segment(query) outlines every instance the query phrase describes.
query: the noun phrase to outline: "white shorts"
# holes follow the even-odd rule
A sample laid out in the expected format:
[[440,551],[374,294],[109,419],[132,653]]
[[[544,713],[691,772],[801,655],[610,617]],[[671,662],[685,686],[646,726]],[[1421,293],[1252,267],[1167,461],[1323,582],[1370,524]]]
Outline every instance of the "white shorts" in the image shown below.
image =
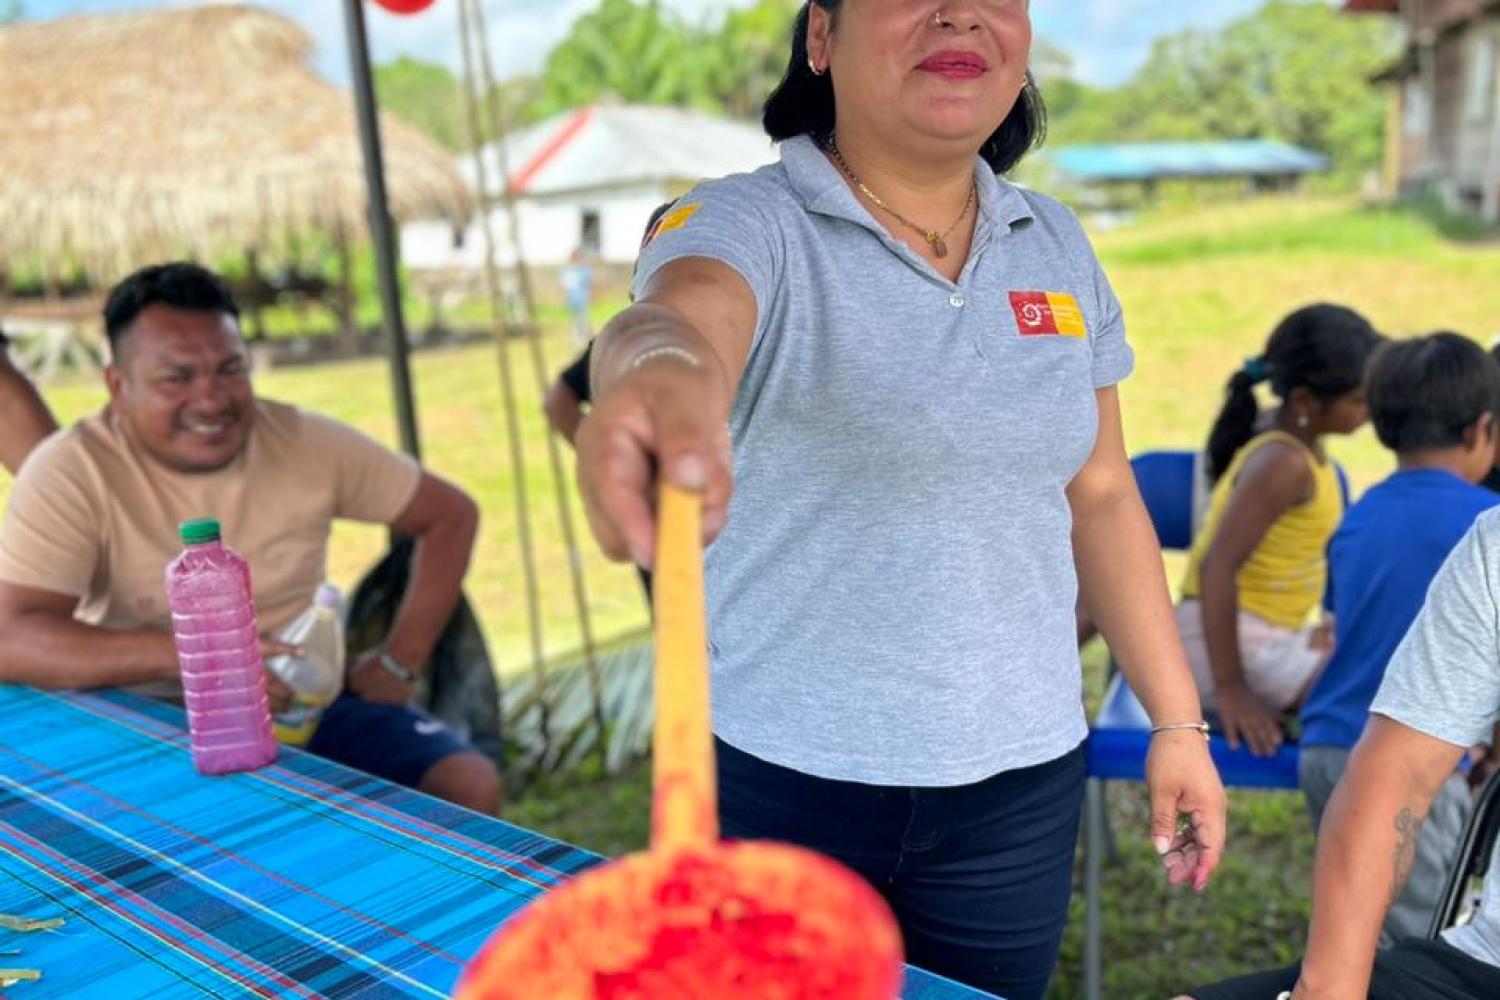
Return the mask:
[[[1248,685],[1268,709],[1280,713],[1296,708],[1307,687],[1326,659],[1327,651],[1313,646],[1311,640],[1313,629],[1287,630],[1241,609],[1238,613],[1238,636],[1242,662]],[[1187,599],[1176,607],[1176,619],[1192,672],[1205,710],[1215,708],[1215,689],[1199,600]]]

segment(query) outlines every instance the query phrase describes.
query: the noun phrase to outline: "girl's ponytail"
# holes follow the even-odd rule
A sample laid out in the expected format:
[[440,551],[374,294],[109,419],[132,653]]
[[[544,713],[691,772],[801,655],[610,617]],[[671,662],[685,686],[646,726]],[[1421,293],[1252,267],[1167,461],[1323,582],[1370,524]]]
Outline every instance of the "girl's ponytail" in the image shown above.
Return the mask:
[[1207,445],[1208,471],[1211,483],[1216,483],[1228,469],[1238,451],[1254,437],[1259,410],[1253,387],[1268,378],[1266,362],[1261,358],[1251,358],[1229,379],[1224,403],[1211,431]]

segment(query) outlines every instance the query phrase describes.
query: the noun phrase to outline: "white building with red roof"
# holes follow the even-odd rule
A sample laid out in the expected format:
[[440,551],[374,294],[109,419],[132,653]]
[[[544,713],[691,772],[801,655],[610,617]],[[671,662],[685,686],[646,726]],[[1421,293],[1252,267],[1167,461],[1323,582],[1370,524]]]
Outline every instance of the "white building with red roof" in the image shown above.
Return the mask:
[[[759,126],[674,107],[598,104],[559,114],[514,134],[505,143],[488,146],[480,153],[490,191],[500,190],[502,151],[516,201],[521,244],[528,265],[557,266],[579,249],[595,262],[628,265],[634,261],[651,211],[706,179],[753,170],[776,159],[775,148]],[[417,221],[402,227],[402,251],[405,265],[416,270],[471,270],[484,266],[484,236],[476,218],[461,234],[444,221]],[[504,206],[498,200],[490,207],[500,265],[510,267],[517,259]],[[459,170],[477,191],[478,171],[475,156],[461,157]]]

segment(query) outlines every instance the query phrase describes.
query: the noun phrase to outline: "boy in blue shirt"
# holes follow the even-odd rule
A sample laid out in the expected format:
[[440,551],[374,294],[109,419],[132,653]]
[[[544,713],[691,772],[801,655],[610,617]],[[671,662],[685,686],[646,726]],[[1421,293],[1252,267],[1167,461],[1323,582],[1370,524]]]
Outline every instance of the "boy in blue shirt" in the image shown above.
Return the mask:
[[[1351,507],[1327,548],[1336,640],[1332,656],[1310,691],[1301,712],[1303,731],[1299,775],[1315,828],[1362,732],[1388,661],[1424,603],[1428,587],[1449,554],[1482,512],[1500,503],[1500,496],[1477,485],[1493,467],[1496,445],[1496,415],[1500,410],[1500,364],[1479,346],[1457,334],[1444,332],[1387,345],[1372,363],[1366,384],[1372,422],[1381,442],[1396,453],[1399,468]],[[1382,945],[1408,936],[1425,936],[1471,807],[1466,782],[1455,774],[1438,794],[1424,827],[1410,879],[1387,915],[1382,931]]]

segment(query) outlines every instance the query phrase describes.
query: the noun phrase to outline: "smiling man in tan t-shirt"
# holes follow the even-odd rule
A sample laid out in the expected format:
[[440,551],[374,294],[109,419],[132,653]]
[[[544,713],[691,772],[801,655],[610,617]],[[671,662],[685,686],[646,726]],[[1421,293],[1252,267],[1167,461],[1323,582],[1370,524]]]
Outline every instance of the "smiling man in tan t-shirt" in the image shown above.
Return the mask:
[[[214,517],[224,525],[225,540],[250,561],[259,626],[274,635],[307,606],[325,574],[328,533],[336,517],[381,524],[417,540],[411,582],[385,643],[350,665],[346,693],[328,707],[309,750],[491,814],[498,807],[499,783],[494,766],[435,720],[408,706],[412,683],[456,606],[477,528],[477,509],[463,492],[345,425],[253,395],[235,302],[221,279],[194,264],[169,264],[140,270],[113,290],[104,310],[113,359],[105,374],[111,400],[105,409],[41,444],[21,467],[0,530],[0,681],[54,688],[120,685],[163,697],[181,695],[163,579],[164,567],[180,549],[176,527],[187,518]],[[276,681],[272,697],[287,694]]]

